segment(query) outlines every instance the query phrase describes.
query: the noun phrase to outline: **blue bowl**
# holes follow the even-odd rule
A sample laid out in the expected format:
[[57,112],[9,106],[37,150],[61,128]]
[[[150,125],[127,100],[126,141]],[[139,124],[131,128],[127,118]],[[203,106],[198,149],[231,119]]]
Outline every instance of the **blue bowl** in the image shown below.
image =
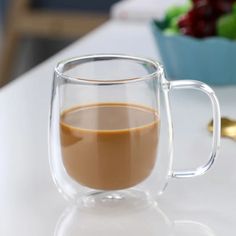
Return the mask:
[[224,38],[217,37],[213,37],[202,39],[198,39],[182,35],[167,35],[162,32],[161,26],[161,22],[153,21],[151,25],[160,54],[168,77],[172,79],[190,79],[199,80],[212,85],[225,85],[236,84],[236,41],[232,41]]

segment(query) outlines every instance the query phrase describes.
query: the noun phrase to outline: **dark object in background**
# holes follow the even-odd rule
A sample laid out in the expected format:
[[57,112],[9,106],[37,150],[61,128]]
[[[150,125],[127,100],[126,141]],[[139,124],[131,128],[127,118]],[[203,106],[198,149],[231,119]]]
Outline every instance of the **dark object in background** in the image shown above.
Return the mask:
[[7,6],[7,2],[9,1],[5,0],[0,0],[0,23],[2,26],[5,19],[6,12]]
[[14,78],[29,70],[36,65],[42,62],[48,58],[64,48],[73,42],[75,40],[69,39],[51,39],[45,38],[27,37],[23,37],[25,38],[21,39],[21,44],[16,54],[15,63],[13,66],[14,70],[12,72],[12,77]]
[[[62,43],[62,41],[71,42],[79,37],[84,35],[104,22],[109,18],[109,9],[112,4],[119,0],[82,0],[78,1],[74,0],[36,0],[32,1],[28,0],[15,0],[7,1],[0,0],[0,3],[8,3],[9,12],[7,19],[5,30],[5,38],[0,63],[0,87],[7,83],[13,76],[17,76],[27,70],[32,61],[40,62],[44,60],[65,46],[66,43]],[[15,60],[20,45],[26,45],[21,41],[26,39],[24,38],[38,38],[50,40],[55,40],[60,39],[61,41],[56,49],[49,53],[50,50],[45,50],[47,44],[45,40],[41,40],[42,50],[45,56],[37,59],[31,52],[30,62],[27,66],[25,62],[16,71],[12,73]],[[28,57],[24,51],[24,58],[20,57],[20,61],[25,61]],[[40,48],[39,41],[38,47]]]
[[43,8],[53,10],[57,9],[58,10],[75,10],[96,11],[109,12],[110,6],[119,0],[35,0],[33,1],[32,2],[32,7],[37,8]]

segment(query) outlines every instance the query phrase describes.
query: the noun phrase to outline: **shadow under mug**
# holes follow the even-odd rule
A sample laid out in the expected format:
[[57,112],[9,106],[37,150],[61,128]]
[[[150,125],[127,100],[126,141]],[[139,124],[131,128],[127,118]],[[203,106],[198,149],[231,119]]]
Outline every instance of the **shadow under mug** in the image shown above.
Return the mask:
[[[220,111],[218,101],[212,89],[202,82],[190,80],[183,80],[169,81],[165,78],[163,66],[155,61],[143,58],[123,55],[110,55],[101,54],[78,57],[59,62],[55,69],[52,91],[49,139],[51,172],[55,183],[60,192],[68,199],[89,205],[99,202],[129,200],[135,205],[141,199],[148,199],[163,192],[170,178],[187,178],[202,175],[212,166],[218,151],[220,140]],[[195,169],[179,171],[173,169],[173,133],[169,94],[174,89],[191,89],[200,90],[208,96],[211,102],[213,114],[214,127],[212,145],[212,149],[206,164]]]

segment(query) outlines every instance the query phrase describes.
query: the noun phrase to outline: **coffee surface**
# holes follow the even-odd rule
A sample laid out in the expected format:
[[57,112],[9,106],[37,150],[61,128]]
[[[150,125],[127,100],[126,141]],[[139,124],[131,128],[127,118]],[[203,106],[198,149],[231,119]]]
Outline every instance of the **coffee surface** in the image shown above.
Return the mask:
[[60,130],[63,164],[68,175],[80,184],[94,189],[107,190],[111,190],[122,189],[134,186],[146,179],[150,174],[155,164],[158,141],[159,119],[156,111],[147,107],[133,104],[119,103],[99,103],[76,107],[65,111],[61,114]]

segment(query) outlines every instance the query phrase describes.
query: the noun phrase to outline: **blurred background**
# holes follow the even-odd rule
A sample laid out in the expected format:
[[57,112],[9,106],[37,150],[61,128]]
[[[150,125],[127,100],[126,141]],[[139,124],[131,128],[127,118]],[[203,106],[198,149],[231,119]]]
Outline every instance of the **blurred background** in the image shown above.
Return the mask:
[[0,87],[44,60],[74,41],[81,37],[108,20],[110,8],[117,0],[0,0],[0,48],[1,52],[0,57],[0,76],[1,80]]
[[[236,84],[236,69],[235,65],[236,55],[236,0],[113,0],[0,0],[0,87],[1,87],[31,68],[104,23],[110,19],[139,24],[145,22],[149,25],[154,38],[162,60],[169,78],[174,79],[178,78],[187,79],[192,78],[201,80],[212,85],[227,85]],[[136,40],[137,47],[143,43]]]

